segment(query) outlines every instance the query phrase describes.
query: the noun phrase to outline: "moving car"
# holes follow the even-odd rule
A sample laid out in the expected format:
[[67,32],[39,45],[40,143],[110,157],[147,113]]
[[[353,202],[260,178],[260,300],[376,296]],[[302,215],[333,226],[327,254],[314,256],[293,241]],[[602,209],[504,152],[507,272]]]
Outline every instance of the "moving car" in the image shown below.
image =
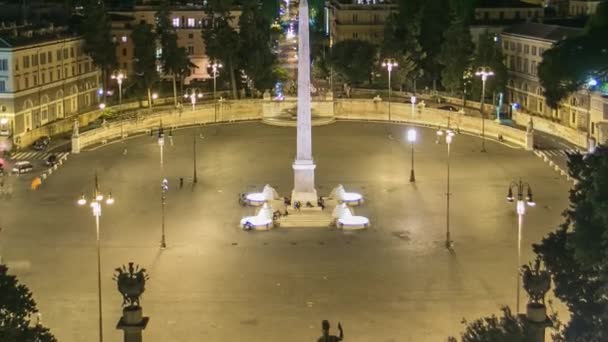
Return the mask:
[[15,173],[20,174],[29,172],[33,170],[33,168],[32,164],[28,161],[20,161],[16,163],[15,163],[12,169],[12,172]]
[[33,143],[33,148],[36,150],[43,150],[45,149],[49,146],[51,138],[47,136],[44,136],[39,138]]
[[56,154],[50,154],[46,159],[45,163],[46,165],[51,167],[57,164],[58,159]]
[[437,109],[451,111],[455,112],[459,111],[459,109],[453,106],[449,105],[445,105],[445,106],[438,107]]

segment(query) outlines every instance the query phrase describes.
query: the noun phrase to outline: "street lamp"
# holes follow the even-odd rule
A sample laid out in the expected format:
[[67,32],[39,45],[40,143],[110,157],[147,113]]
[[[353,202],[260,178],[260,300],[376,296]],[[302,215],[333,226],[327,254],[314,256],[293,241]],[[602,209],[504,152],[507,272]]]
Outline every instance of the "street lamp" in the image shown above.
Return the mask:
[[437,135],[438,141],[444,135],[447,148],[447,171],[446,194],[446,239],[445,244],[446,248],[450,249],[453,243],[451,239],[450,232],[450,195],[451,197],[450,188],[450,151],[451,144],[453,140],[454,132],[448,129],[444,130],[438,130]]
[[195,111],[195,105],[197,101],[197,98],[200,99],[203,97],[203,93],[197,88],[188,88],[185,93],[184,96],[185,98],[189,98],[191,102],[192,106],[192,111]]
[[158,144],[160,152],[160,165],[161,177],[163,176],[164,156],[164,130],[162,126],[162,121],[161,123],[158,132]]
[[98,296],[99,318],[99,342],[103,342],[102,306],[101,276],[101,265],[100,242],[100,224],[101,208],[103,203],[110,205],[114,204],[114,199],[111,194],[111,192],[106,196],[104,202],[104,195],[100,192],[99,187],[97,174],[95,174],[95,189],[92,197],[89,201],[83,193],[77,202],[81,207],[88,203],[92,209],[93,216],[95,217],[96,231],[97,266],[98,286]]
[[111,76],[111,80],[112,79],[116,80],[119,88],[119,104],[122,104],[122,86],[123,80],[127,78],[125,74],[123,72],[119,71],[115,71]]
[[214,62],[208,66],[211,70],[213,79],[213,95],[214,101],[216,98],[216,80],[219,73],[219,69],[224,67],[223,66],[221,63],[220,63]]
[[194,135],[193,133],[193,184],[196,184],[197,182],[197,168],[196,149],[196,131]]
[[413,183],[414,181],[415,183],[414,161],[414,144],[417,138],[417,132],[414,128],[410,128],[407,133],[407,139],[410,143],[411,147],[411,168],[410,177],[409,181]]
[[168,180],[164,178],[161,182],[161,241],[160,245],[161,249],[166,249],[165,230],[165,211],[166,197],[166,193],[169,188],[168,185]]
[[411,113],[413,119],[415,116],[415,108],[417,100],[416,96],[412,95],[410,99],[411,103]]
[[386,68],[388,72],[388,92],[389,96],[388,103],[388,120],[391,121],[391,76],[392,70],[393,68],[398,66],[398,64],[394,58],[385,58],[382,63],[382,67]]
[[485,120],[484,113],[485,91],[486,81],[489,76],[494,76],[494,72],[488,67],[479,67],[475,73],[475,75],[481,77],[482,83],[481,105],[480,110],[481,117],[482,123],[482,145],[481,152],[486,152],[485,143]]
[[[518,240],[517,251],[518,253],[516,279],[517,277],[516,297],[516,312],[519,313],[520,303],[520,276],[521,254],[521,244],[523,224],[523,217],[526,211],[526,205],[533,207],[537,204],[533,200],[531,185],[524,183],[520,180],[516,182],[514,181],[509,185],[507,199],[508,202],[514,202],[513,189],[517,191],[516,207],[518,216]],[[526,195],[524,199],[524,192],[526,192]]]

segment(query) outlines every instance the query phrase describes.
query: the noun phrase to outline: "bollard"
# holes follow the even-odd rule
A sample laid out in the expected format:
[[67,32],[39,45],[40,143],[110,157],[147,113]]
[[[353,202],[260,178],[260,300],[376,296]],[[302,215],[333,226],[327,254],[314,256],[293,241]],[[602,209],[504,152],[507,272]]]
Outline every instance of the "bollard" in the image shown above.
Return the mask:
[[53,167],[54,170],[57,170],[58,169],[58,165],[56,164],[54,164]]
[[45,173],[44,172],[41,176],[41,177],[44,181],[47,177],[47,174]]
[[48,172],[49,175],[51,175],[53,171],[52,167],[51,169],[50,167],[47,172]]

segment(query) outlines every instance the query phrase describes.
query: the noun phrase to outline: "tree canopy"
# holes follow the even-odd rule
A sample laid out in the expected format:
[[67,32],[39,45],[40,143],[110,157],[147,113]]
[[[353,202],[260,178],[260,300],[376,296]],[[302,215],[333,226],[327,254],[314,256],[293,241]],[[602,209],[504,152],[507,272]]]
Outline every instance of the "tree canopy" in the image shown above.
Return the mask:
[[376,49],[374,45],[365,41],[355,40],[345,40],[339,42],[332,47],[330,61],[334,71],[342,77],[346,81],[350,83],[360,83],[370,79],[375,59]]
[[587,85],[590,79],[603,80],[608,80],[608,38],[608,2],[601,2],[598,6],[595,14],[591,16],[582,35],[568,38],[557,43],[543,54],[543,59],[538,67],[538,73],[547,103],[551,108],[556,108],[561,100]]
[[[500,92],[505,90],[507,75],[507,70],[504,61],[501,44],[495,39],[495,35],[486,31],[481,36],[480,34],[472,65],[472,71],[474,72],[480,67],[488,67],[494,72],[494,76],[488,78],[486,82],[486,94],[491,94],[494,92]],[[480,77],[475,77],[472,86],[472,92],[474,97],[481,98],[482,84]]]
[[156,36],[150,24],[140,23],[134,27],[132,34],[132,38],[134,46],[134,63],[133,67],[135,74],[135,81],[140,89],[149,91],[152,86],[158,81],[159,77],[157,69],[156,48]]
[[[461,337],[461,342],[527,342],[534,341],[533,334],[526,323],[518,316],[513,314],[508,307],[501,308],[502,314],[501,318],[495,315],[475,320],[471,322],[463,321],[466,326],[465,330]],[[451,337],[447,342],[456,342],[457,338]]]
[[557,297],[568,306],[570,313],[570,320],[565,326],[561,337],[566,341],[606,341],[608,337],[608,298],[606,290],[608,279],[608,209],[608,147],[599,146],[594,153],[583,156],[578,154],[570,156],[568,164],[571,176],[579,182],[570,190],[570,206],[564,213],[565,221],[558,229],[544,238],[540,244],[534,245],[534,251],[541,256],[546,267],[552,275],[555,287],[554,292]]
[[55,342],[57,341],[48,329],[39,324],[31,323],[31,317],[38,313],[37,306],[29,289],[24,285],[19,283],[16,277],[8,274],[8,268],[4,265],[0,263],[0,341],[7,342]]
[[466,70],[470,70],[474,49],[469,28],[461,18],[456,17],[445,33],[445,37],[438,60],[444,67],[441,73],[442,84],[449,92],[456,92],[464,89],[464,78]]

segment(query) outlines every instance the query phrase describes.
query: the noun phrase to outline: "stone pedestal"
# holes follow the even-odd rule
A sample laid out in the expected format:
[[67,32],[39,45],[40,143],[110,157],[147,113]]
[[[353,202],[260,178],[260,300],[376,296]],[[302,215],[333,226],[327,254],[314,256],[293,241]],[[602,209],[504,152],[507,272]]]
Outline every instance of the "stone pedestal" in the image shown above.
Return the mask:
[[71,139],[71,152],[75,154],[81,153],[80,152],[80,137],[77,135],[73,135]]
[[308,201],[315,206],[317,205],[318,197],[314,184],[314,171],[316,167],[312,160],[296,160],[293,165],[294,173],[294,189],[291,198],[292,204],[299,201],[303,207]]
[[530,329],[532,336],[531,342],[545,342],[545,329],[553,324],[549,318],[546,313],[546,306],[542,304],[536,303],[529,303],[526,307],[526,313],[525,318],[528,325]]
[[149,317],[143,317],[143,311],[141,307],[128,307],[123,309],[123,315],[117,324],[116,328],[124,331],[124,342],[142,342],[142,332],[146,327],[149,321]]
[[530,151],[534,149],[534,136],[533,132],[528,132],[526,133],[525,144],[525,149],[528,151]]

